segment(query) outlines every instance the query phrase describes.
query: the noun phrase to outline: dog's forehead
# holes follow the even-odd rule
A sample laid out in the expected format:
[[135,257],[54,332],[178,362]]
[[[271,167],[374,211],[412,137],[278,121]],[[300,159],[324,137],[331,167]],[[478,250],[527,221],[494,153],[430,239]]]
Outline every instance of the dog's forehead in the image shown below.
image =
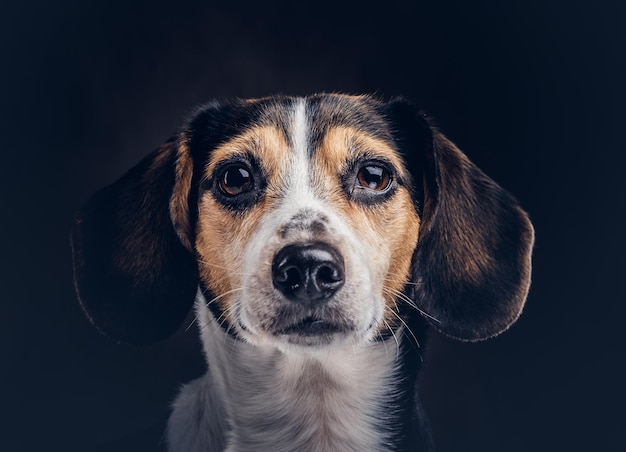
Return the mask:
[[382,104],[369,97],[363,96],[319,96],[306,100],[306,115],[309,120],[310,140],[314,148],[319,143],[331,128],[336,127],[352,129],[380,139],[392,140],[387,121],[381,114]]
[[345,128],[391,143],[392,137],[388,122],[382,113],[384,104],[368,96],[355,96],[322,94],[308,97],[272,97],[248,100],[241,100],[225,104],[210,105],[201,110],[189,124],[189,139],[192,149],[202,153],[209,151],[238,137],[249,135],[252,129],[272,130],[281,135],[281,139],[291,148],[295,147],[294,138],[295,127],[303,129],[306,135],[307,146],[310,151],[317,149],[332,128]]
[[316,138],[323,136],[330,127],[351,127],[373,135],[389,138],[386,122],[380,114],[380,109],[383,104],[368,96],[355,96],[322,94],[308,97],[274,97],[248,101],[243,105],[244,111],[249,110],[249,125],[255,124],[260,125],[274,126],[283,130],[288,138],[296,115],[299,111],[303,113],[306,119],[306,126],[310,133],[310,139],[315,143]]

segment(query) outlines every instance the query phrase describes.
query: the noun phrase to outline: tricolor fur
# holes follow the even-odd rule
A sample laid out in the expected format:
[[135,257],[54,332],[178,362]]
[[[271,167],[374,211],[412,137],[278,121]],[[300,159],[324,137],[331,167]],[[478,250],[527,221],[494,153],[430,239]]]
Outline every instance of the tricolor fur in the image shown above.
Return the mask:
[[514,322],[522,310],[529,284],[533,228],[514,198],[481,172],[413,106],[400,98],[387,102],[366,96],[320,95],[302,98],[278,97],[209,105],[198,110],[176,136],[117,181],[94,196],[80,212],[73,233],[76,280],[80,301],[93,323],[106,334],[127,342],[148,342],[164,338],[177,329],[193,303],[208,364],[208,374],[182,388],[168,426],[168,443],[172,451],[342,451],[431,450],[430,438],[416,392],[416,377],[427,323],[447,335],[463,340],[479,340],[499,334]]

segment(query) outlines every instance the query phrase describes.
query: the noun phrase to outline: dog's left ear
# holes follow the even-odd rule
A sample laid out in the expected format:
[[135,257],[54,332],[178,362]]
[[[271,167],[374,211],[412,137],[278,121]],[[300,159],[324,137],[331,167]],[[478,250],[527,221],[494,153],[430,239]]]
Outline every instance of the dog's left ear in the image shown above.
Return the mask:
[[401,99],[388,104],[388,115],[395,123],[400,144],[413,176],[421,219],[419,239],[413,258],[412,281],[408,290],[418,307],[429,316],[428,320],[437,329],[447,335],[462,340],[479,340],[494,336],[505,330],[519,317],[525,302],[530,282],[531,254],[534,232],[527,215],[512,196],[481,171],[450,141],[429,123],[428,119],[411,105]]
[[93,324],[102,332],[120,341],[132,343],[150,343],[167,337],[179,327],[194,301],[198,283],[196,262],[189,239],[189,215],[188,198],[192,171],[190,158],[181,139],[172,139],[148,156],[114,183],[96,193],[79,212],[71,234],[76,287],[82,307]]

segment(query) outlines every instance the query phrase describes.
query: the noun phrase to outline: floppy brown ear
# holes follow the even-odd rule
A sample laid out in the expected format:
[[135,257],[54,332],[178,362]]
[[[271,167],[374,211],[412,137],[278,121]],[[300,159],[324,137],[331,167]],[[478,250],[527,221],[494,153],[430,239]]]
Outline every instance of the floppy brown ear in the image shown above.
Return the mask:
[[[197,269],[193,255],[177,235],[170,213],[180,216],[187,214],[186,193],[191,176],[186,174],[190,169],[184,164],[186,157],[180,152],[177,140],[173,139],[145,158],[116,182],[96,193],[79,212],[71,234],[76,288],[82,307],[93,324],[102,332],[118,340],[133,343],[149,343],[165,338],[179,327],[194,300],[197,288]],[[185,224],[186,219],[178,218],[177,223]]]
[[530,221],[515,199],[480,170],[451,142],[435,129],[433,135],[432,158],[427,158],[431,166],[424,172],[425,182],[422,230],[414,260],[415,301],[424,311],[438,319],[432,324],[443,333],[462,340],[479,340],[499,334],[510,326],[520,315],[526,299],[530,281],[531,255],[534,233]]
[[418,242],[413,258],[412,281],[407,290],[419,308],[429,316],[428,321],[443,334],[462,340],[480,340],[496,335],[507,329],[519,316],[524,306],[530,282],[531,254],[534,232],[527,215],[520,207],[515,199],[473,164],[455,145],[429,124],[428,119],[405,101],[396,101],[391,104],[390,109],[402,134],[400,141],[415,179],[418,208],[422,217]]

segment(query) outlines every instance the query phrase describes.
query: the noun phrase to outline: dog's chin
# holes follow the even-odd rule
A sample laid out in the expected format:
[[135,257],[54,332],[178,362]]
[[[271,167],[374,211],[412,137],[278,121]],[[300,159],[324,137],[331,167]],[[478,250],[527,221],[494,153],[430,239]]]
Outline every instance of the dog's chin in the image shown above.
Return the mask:
[[299,320],[274,326],[268,330],[247,328],[240,324],[243,333],[242,336],[247,342],[261,346],[275,347],[284,351],[302,348],[312,350],[340,345],[349,342],[359,342],[360,335],[353,327],[322,319],[311,317],[306,317]]
[[277,329],[273,334],[279,341],[294,345],[310,347],[325,346],[344,341],[351,332],[347,327],[339,324],[324,320],[309,317]]

